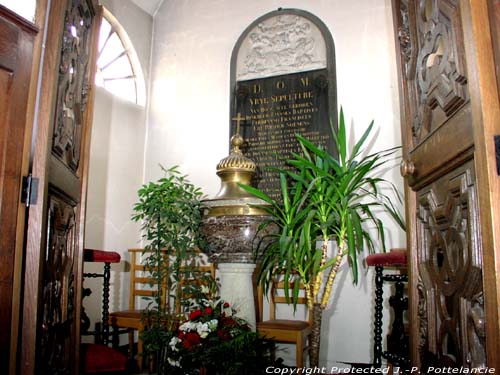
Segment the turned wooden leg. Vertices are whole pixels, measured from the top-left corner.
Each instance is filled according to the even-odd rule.
[[[382,311],[383,295],[383,267],[377,265],[375,268],[376,273],[375,278],[375,300],[374,329],[374,362],[373,366],[377,368],[381,367],[382,359],[382,319],[383,315]]]

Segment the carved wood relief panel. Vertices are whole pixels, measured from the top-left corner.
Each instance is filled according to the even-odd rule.
[[[65,21],[62,39],[62,48],[59,69],[59,74],[52,151],[65,165],[73,171],[77,171],[79,165],[83,119],[89,89],[88,84],[88,64],[90,55],[91,39],[91,26],[93,18],[93,12],[91,6],[85,1],[70,0],[70,5],[65,15]]]
[[[481,368],[486,366],[484,337],[485,333],[484,308],[482,293],[482,254],[478,228],[480,224],[478,213],[473,160],[469,161],[456,170],[442,177],[417,193],[418,201],[417,213],[418,217],[418,246],[417,255],[421,280],[417,287],[419,302],[419,316],[421,360],[423,364],[433,364],[432,355],[442,364],[447,363]]]
[[[75,218],[75,209],[73,205],[54,195],[50,195],[49,200],[47,227],[47,243],[44,261],[44,280],[42,301],[43,307],[43,312],[41,332],[41,366],[43,373],[58,374],[71,374],[72,359],[72,352],[74,345],[72,331],[72,327],[74,323],[75,303],[74,299],[75,293],[74,287],[76,247]]]
[[[402,53],[406,64],[405,71],[409,84],[409,93],[411,124],[414,146],[420,144],[427,136],[441,125],[457,111],[469,99],[463,45],[463,31],[460,14],[459,1],[455,0],[419,0],[416,4],[411,1],[409,6],[403,3],[400,10],[403,23],[398,30]]]
[[[57,87],[52,94],[53,116],[50,124],[53,128],[51,150],[48,162],[47,222],[45,251],[41,281],[41,297],[40,306],[43,312],[37,325],[38,330],[36,360],[36,373],[49,374],[73,374],[78,367],[79,346],[78,327],[80,310],[79,290],[81,265],[81,254],[79,234],[82,233],[79,216],[84,207],[81,207],[83,177],[79,167],[85,163],[85,148],[87,144],[83,138],[89,136],[87,105],[90,87],[89,75],[94,64],[89,61],[95,55],[93,51],[96,9],[92,0],[64,0],[52,5],[58,8],[57,15],[61,29],[53,30],[53,39],[60,38],[60,52],[52,58],[60,64],[50,72],[57,81]]]

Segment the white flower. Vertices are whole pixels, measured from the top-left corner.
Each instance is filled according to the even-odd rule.
[[[182,340],[175,336],[170,340],[169,344],[172,350],[174,351],[178,351],[177,344],[181,342],[182,342]]]
[[[209,328],[208,323],[203,323],[199,322],[197,327],[196,330],[198,334],[199,334],[201,338],[206,338],[211,331]]]
[[[197,327],[197,323],[189,321],[184,322],[179,328],[181,331],[186,332],[193,331],[191,330],[196,330]]]
[[[207,294],[209,293],[209,289],[208,286],[204,285],[201,286],[201,291],[203,294]]]
[[[214,331],[217,327],[218,325],[218,321],[217,319],[213,319],[211,320],[207,323],[210,330],[210,331]]]
[[[170,358],[167,358],[168,362],[171,366],[180,367],[180,362]]]

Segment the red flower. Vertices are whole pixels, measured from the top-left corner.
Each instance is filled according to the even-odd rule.
[[[201,341],[201,339],[198,333],[194,332],[187,332],[185,336],[185,341],[189,343],[190,345],[189,344],[188,349],[190,346],[199,344]]]
[[[189,318],[189,320],[193,320],[201,316],[202,315],[202,311],[199,309],[196,310],[190,313]]]
[[[232,327],[237,326],[238,324],[233,318],[229,317],[223,317],[222,321],[221,322],[223,326]]]
[[[230,305],[228,302],[224,302],[223,306],[224,308],[228,308]]]
[[[179,340],[180,339],[183,339],[185,335],[186,334],[182,331],[180,331],[178,335]]]
[[[223,341],[229,340],[231,338],[230,333],[222,329],[218,329],[217,332],[218,337]]]
[[[211,307],[206,307],[205,309],[205,313],[208,314],[212,314],[213,310]]]

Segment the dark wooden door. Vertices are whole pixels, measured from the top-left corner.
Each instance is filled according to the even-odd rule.
[[[42,74],[39,98],[38,116],[33,155],[33,176],[39,179],[39,203],[30,207],[29,214],[25,267],[22,337],[21,374],[78,374],[80,336],[79,331],[85,203],[93,94],[92,86],[95,69],[96,44],[99,21],[96,4],[93,0],[53,0],[49,9],[45,8],[48,22],[44,26],[46,47],[42,59]]]
[[[411,343],[412,364],[416,366],[461,366],[473,368],[500,367],[498,304],[498,214],[500,203],[497,187],[500,183],[496,170],[493,133],[500,133],[498,118],[498,94],[494,72],[487,6],[487,0],[393,0],[393,10],[399,71],[403,149],[402,175],[406,178],[407,229],[408,247],[410,251]]]
[[[38,29],[35,26],[0,5],[0,232],[0,369],[0,373],[8,374],[11,357],[15,356],[15,349],[11,351],[10,346],[16,347],[19,309],[22,256],[25,208],[20,199],[21,194],[22,176],[27,174],[27,164],[25,155],[31,128],[27,114],[34,39]]]

